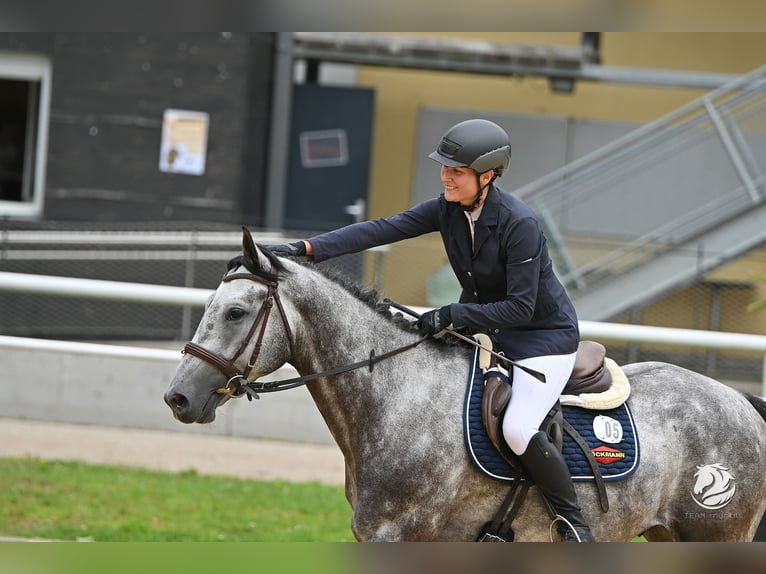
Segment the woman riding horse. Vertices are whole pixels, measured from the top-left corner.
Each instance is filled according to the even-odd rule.
[[[563,541],[593,541],[590,530],[581,513],[567,463],[539,426],[557,400],[572,371],[579,339],[578,320],[572,303],[553,269],[542,228],[535,213],[517,198],[497,186],[494,182],[507,171],[512,151],[508,135],[498,124],[482,119],[470,119],[450,127],[429,157],[441,164],[442,194],[391,217],[357,223],[295,243],[271,246],[273,252],[284,255],[313,257],[316,262],[439,230],[453,270],[463,289],[459,301],[422,314],[418,324],[422,335],[434,335],[451,324],[456,328],[488,332],[509,359],[545,375],[545,384],[515,366],[512,373],[513,391],[503,422],[503,433],[506,441],[559,519],[558,527]]]

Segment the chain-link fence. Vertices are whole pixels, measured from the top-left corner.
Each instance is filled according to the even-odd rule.
[[[217,287],[230,259],[241,253],[241,230],[223,227],[219,230],[159,230],[155,228],[115,230],[101,230],[86,224],[63,227],[50,224],[37,229],[7,229],[0,231],[0,271],[18,273],[212,289]],[[189,340],[201,317],[202,308],[183,307],[85,298],[39,295],[0,291],[0,333],[5,335],[75,340]],[[352,278],[362,279],[362,255],[339,258],[333,265]],[[259,243],[274,243],[294,240],[273,234],[253,234]]]
[[[212,289],[217,287],[229,259],[241,253],[241,230],[237,227],[157,229],[149,228],[99,229],[92,225],[39,225],[0,229],[0,271]],[[40,295],[0,291],[0,335],[76,340],[145,341],[189,341],[201,317],[202,308]],[[766,284],[752,275],[766,268],[766,249],[757,249],[713,274],[702,274],[693,282],[660,299],[631,310],[612,319],[620,323],[766,335],[766,312],[748,312],[748,305],[766,297]],[[384,251],[342,257],[321,264],[339,270],[369,288],[377,288],[381,293],[409,306],[434,306],[456,301],[460,291],[449,269],[438,237],[401,242]],[[757,393],[763,377],[763,356],[755,352],[719,350],[673,345],[606,341],[611,356],[620,363],[654,360],[672,362]],[[256,241],[267,244],[294,240],[304,235],[288,236],[255,232]]]

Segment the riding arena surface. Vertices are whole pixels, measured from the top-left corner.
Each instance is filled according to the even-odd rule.
[[[221,475],[254,480],[281,480],[293,482],[318,482],[330,485],[344,485],[344,464],[342,455],[336,446],[183,432],[177,432],[0,418],[0,457],[31,457],[49,460],[72,460],[92,464],[112,466],[126,466],[160,471],[179,472],[192,470],[205,475]]]

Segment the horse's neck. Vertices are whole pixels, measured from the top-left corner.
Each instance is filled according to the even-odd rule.
[[[292,364],[303,374],[325,370],[339,365],[338,361],[349,363],[361,360],[359,354],[362,347],[370,344],[387,345],[386,337],[395,337],[399,339],[412,339],[412,336],[399,328],[344,288],[316,271],[305,270],[299,274],[291,288],[290,298],[296,306],[300,317],[300,328],[296,330],[296,355]]]
[[[368,359],[373,351],[378,356],[416,340],[418,335],[401,329],[341,287],[324,278],[314,278],[312,283],[301,286],[302,297],[300,303],[301,322],[293,364],[301,375],[316,373]],[[371,371],[367,366],[307,384],[308,389],[341,448],[345,451],[353,437],[371,417],[384,420],[401,406],[401,394],[429,392],[406,378],[417,377],[417,368],[406,366],[418,360],[417,351],[408,351],[377,363]]]
[[[310,374],[369,359],[371,350],[380,355],[396,347],[405,345],[415,340],[417,336],[402,329],[340,286],[322,277],[319,284],[313,284],[306,287],[312,294],[310,299],[304,298],[301,304],[301,326],[296,343],[296,353],[293,364],[301,374]],[[349,373],[355,379],[367,369],[362,369]]]

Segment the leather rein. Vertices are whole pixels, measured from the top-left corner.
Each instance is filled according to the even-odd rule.
[[[366,367],[372,372],[376,363],[411,349],[430,337],[424,337],[412,343],[399,347],[381,355],[376,355],[372,349],[367,359],[316,373],[282,380],[260,382],[248,380],[260,353],[269,317],[275,302],[287,335],[291,357],[294,352],[293,334],[279,296],[278,283],[270,281],[251,273],[236,273],[224,276],[222,283],[240,279],[244,279],[267,285],[267,294],[246,337],[230,360],[193,342],[186,343],[181,353],[192,355],[214,366],[228,378],[224,386],[216,390],[216,393],[226,395],[233,399],[247,395],[248,400],[259,399],[258,392],[268,393],[295,388],[317,379],[335,375]],[[245,370],[240,370],[234,363],[246,350],[257,332],[257,337]]]

